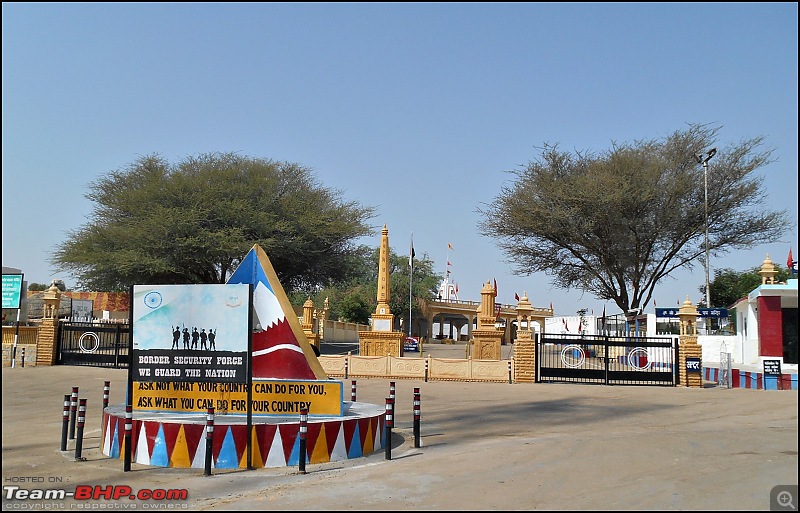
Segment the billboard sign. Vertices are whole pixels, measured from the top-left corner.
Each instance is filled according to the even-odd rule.
[[[211,284],[207,285],[137,285],[133,286],[132,311],[132,354],[131,369],[133,381],[145,382],[247,383],[248,349],[249,340],[250,284]]]

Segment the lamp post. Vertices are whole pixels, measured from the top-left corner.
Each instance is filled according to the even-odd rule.
[[[708,162],[717,152],[716,148],[711,148],[708,152],[696,156],[698,163],[702,164],[704,171],[704,196],[705,218],[705,289],[706,307],[711,308],[711,296],[709,276],[709,245],[708,230],[709,226],[708,219]]]

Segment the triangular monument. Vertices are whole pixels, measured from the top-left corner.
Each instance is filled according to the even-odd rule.
[[[253,370],[253,378],[274,379],[328,380],[328,378],[305,335],[296,314],[281,285],[270,261],[263,249],[256,243],[229,279],[227,284],[253,284],[253,350],[252,354]]]

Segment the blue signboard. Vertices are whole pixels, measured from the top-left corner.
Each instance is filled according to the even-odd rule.
[[[698,308],[698,312],[700,315],[700,317],[723,318],[728,318],[728,312],[726,308]]]
[[[697,358],[687,357],[686,360],[686,371],[692,373],[698,373],[702,372],[701,359]]]
[[[2,274],[2,309],[19,309],[23,283],[23,274]]]
[[[728,312],[726,308],[698,308],[698,313],[700,317],[717,318],[728,318]],[[680,310],[679,308],[655,308],[656,317],[661,318],[677,318]]]

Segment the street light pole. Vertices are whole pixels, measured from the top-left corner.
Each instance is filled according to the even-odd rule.
[[[712,148],[704,155],[702,154],[697,156],[698,163],[702,163],[704,170],[704,196],[705,218],[705,285],[706,307],[711,309],[711,295],[709,273],[709,243],[708,232],[709,228],[708,215],[708,162],[716,153],[716,148]]]

